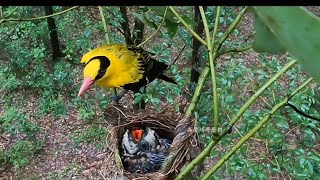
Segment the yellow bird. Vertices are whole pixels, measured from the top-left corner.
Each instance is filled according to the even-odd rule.
[[[135,92],[138,92],[140,88],[151,82],[156,78],[164,80],[168,82],[176,84],[174,80],[164,75],[163,73],[167,68],[169,66],[152,58],[150,53],[140,48],[135,47],[122,44],[112,44],[110,45],[104,45],[91,50],[82,57],[81,62],[85,64],[83,72],[84,81],[78,93],[78,97],[88,90],[94,83],[101,87],[114,88],[118,88],[122,87],[127,90],[131,90]]]

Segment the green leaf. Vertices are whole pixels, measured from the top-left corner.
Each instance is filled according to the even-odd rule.
[[[255,15],[254,26],[256,33],[254,38],[253,47],[254,51],[261,53],[264,52],[275,54],[280,53],[284,53],[287,51],[286,50],[273,34],[271,32],[269,28],[263,23],[259,17],[260,16]]]
[[[196,25],[196,23],[194,19],[189,17],[191,16],[190,15],[186,16],[188,15],[182,15],[182,17],[186,23],[188,23],[191,27],[195,25]]]
[[[173,22],[169,20],[165,20],[165,22],[164,26],[166,27],[169,34],[171,38],[174,37],[177,32],[178,28],[178,23]]]
[[[185,42],[187,44],[191,47],[192,47],[191,38],[191,37],[187,30],[183,29],[184,28],[179,28],[178,33],[179,35]]]
[[[277,117],[276,124],[277,126],[281,128],[285,129],[289,128],[289,126],[287,122],[284,118],[279,117],[278,119]]]
[[[320,83],[320,41],[320,18],[316,16],[303,7],[281,7],[276,6],[268,7],[260,6],[258,7],[254,7],[256,13],[259,17],[263,23],[265,23],[274,35],[285,48],[296,57],[306,71]]]
[[[134,16],[140,20],[142,22],[148,26],[153,27],[151,28],[157,29],[157,25],[154,23],[148,20],[146,16],[145,15],[134,12],[132,12]]]
[[[307,161],[306,164],[307,164],[307,168],[306,168],[309,172],[308,173],[312,175],[314,173],[314,169],[312,163],[309,161]]]
[[[163,17],[164,13],[165,13],[166,7],[164,6],[153,6],[151,7],[147,7],[150,9],[157,15]],[[168,9],[167,10],[166,15],[166,19],[171,21],[172,22],[176,22],[178,21],[173,13]]]
[[[306,159],[305,158],[301,158],[299,162],[300,165],[303,169],[304,167],[304,166],[306,163]]]

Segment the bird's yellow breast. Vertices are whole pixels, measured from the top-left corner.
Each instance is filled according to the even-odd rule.
[[[138,60],[140,58],[140,54],[132,51],[128,49],[126,45],[105,45],[94,49],[83,56],[81,63],[87,63],[84,69],[84,76],[89,76],[93,79],[98,75],[101,70],[101,66],[102,62],[97,63],[98,60],[93,59],[102,56],[107,58],[110,64],[105,70],[104,75],[100,78],[95,80],[97,85],[110,88],[115,87],[120,87],[126,84],[138,82],[143,76],[144,71],[142,62]]]

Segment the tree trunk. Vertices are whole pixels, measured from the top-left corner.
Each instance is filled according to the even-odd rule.
[[[142,42],[143,38],[144,27],[144,23],[143,23],[138,19],[136,17],[135,22],[134,29],[132,38],[135,46],[139,45]],[[133,105],[133,106],[135,110],[140,109],[145,109],[146,102],[143,100],[142,100],[138,103]],[[144,87],[142,91],[143,91],[144,94],[146,91],[146,87]]]
[[[193,92],[192,85],[198,82],[198,77],[199,79],[200,74],[198,71],[200,64],[200,60],[198,54],[199,49],[201,45],[201,42],[199,41],[193,35],[193,44],[192,51],[191,64],[192,70],[191,68],[190,84],[189,88],[190,92]],[[194,31],[198,34],[203,34],[204,28],[200,13],[198,6],[194,6],[194,9],[195,13],[194,18],[197,24],[196,25],[194,28]],[[206,6],[204,6],[204,10],[206,10]]]
[[[50,39],[52,50],[52,59],[57,62],[58,58],[62,57],[62,52],[61,54],[60,48],[59,41],[57,33],[57,29],[54,18],[52,17],[48,17],[47,20],[49,31]],[[45,15],[49,15],[53,14],[53,10],[51,6],[44,6]]]
[[[132,39],[133,39],[134,43],[134,45],[138,45],[142,42],[143,38],[144,27],[144,23],[143,23],[138,19],[136,17],[135,22],[134,31]]]
[[[144,24],[136,18],[134,22],[135,22],[134,29],[131,34],[130,28],[129,21],[127,14],[127,10],[125,6],[120,6],[120,11],[122,15],[122,17],[125,21],[120,23],[122,29],[124,34],[125,40],[127,45],[137,45],[141,43],[143,39]],[[140,103],[134,104],[133,105],[134,110],[143,109],[145,109],[145,101],[141,100]],[[145,92],[145,87],[143,91]]]
[[[123,30],[125,38],[126,44],[131,45],[133,45],[134,44],[131,38],[131,34],[130,30],[129,21],[127,14],[127,10],[125,6],[120,6],[120,11],[122,15],[122,17],[125,21],[120,23],[121,26]]]

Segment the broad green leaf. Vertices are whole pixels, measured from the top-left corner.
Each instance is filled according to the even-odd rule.
[[[174,37],[177,32],[178,28],[178,23],[173,22],[169,20],[165,20],[165,24],[163,25],[167,28],[168,34],[169,32],[170,37]]]
[[[305,163],[306,163],[306,159],[302,157],[299,162],[300,166],[303,167],[304,167]]]
[[[190,15],[182,15],[182,17],[186,23],[188,23],[191,27],[195,25],[196,25],[196,23],[194,19],[193,20],[193,15],[191,18]]]
[[[165,12],[166,8],[165,6],[149,6],[148,8],[152,10],[157,15],[163,17]],[[171,21],[172,22],[176,22],[178,21],[173,13],[168,9],[167,10],[166,15],[166,19]]]
[[[310,171],[308,173],[312,175],[314,173],[314,169],[312,163],[309,161],[306,162],[307,166],[307,170]]]
[[[157,25],[154,23],[148,20],[146,16],[145,15],[134,12],[133,11],[133,15],[137,18],[142,22],[148,26],[153,27],[151,28],[157,29]]]
[[[191,47],[192,47],[191,38],[191,37],[187,30],[183,29],[184,28],[179,28],[178,33],[179,35],[185,42],[187,44]]]
[[[280,117],[278,119],[277,117],[276,124],[277,126],[281,128],[285,129],[289,128],[289,126],[286,120]]]
[[[151,6],[153,7],[148,7],[157,15],[163,17],[163,16],[165,12],[166,7],[164,6]],[[168,20],[174,23],[178,23],[179,22],[175,15],[168,9],[167,8],[166,19],[167,20]],[[191,26],[194,26],[196,23],[193,18],[193,16],[187,15],[182,15],[181,13],[182,18]],[[180,22],[179,24],[181,24]]]
[[[254,8],[256,13],[263,23],[265,23],[274,35],[279,41],[292,55],[296,57],[306,71],[320,83],[320,18],[314,15],[306,9],[302,7],[276,7],[278,6],[270,7],[258,6]]]
[[[269,28],[265,25],[257,15],[255,15],[254,26],[256,32],[255,35],[253,45],[254,52],[255,51],[260,53],[265,52],[275,54],[280,53],[284,53],[287,51],[286,50],[278,40],[272,33]]]

